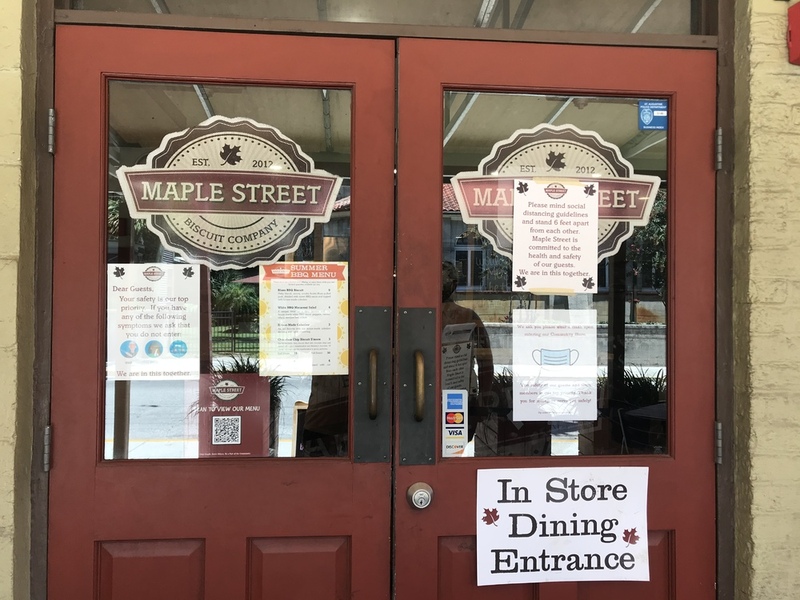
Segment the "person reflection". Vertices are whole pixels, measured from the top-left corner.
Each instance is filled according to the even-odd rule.
[[[472,323],[475,327],[472,332],[473,366],[471,370],[470,399],[468,426],[470,439],[475,433],[475,455],[482,455],[493,453],[489,448],[496,445],[496,427],[492,436],[487,424],[487,417],[490,408],[495,404],[492,386],[494,375],[494,365],[489,335],[484,323],[474,310],[456,303],[453,296],[458,285],[459,273],[455,265],[448,261],[442,261],[442,304],[441,308],[443,333],[447,326]],[[477,377],[474,367],[477,362]]]
[[[347,456],[347,446],[348,396],[349,392],[348,375],[319,375],[312,377],[308,407],[305,411],[301,445],[302,456]]]
[[[300,451],[302,456],[321,457],[342,457],[348,455],[349,375],[314,375],[311,379],[311,389],[304,417]],[[346,262],[349,258],[349,239],[344,237],[323,237],[323,260],[327,262],[336,261]]]

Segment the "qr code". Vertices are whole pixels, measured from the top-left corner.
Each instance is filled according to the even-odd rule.
[[[241,444],[241,416],[216,416],[212,418],[212,445],[226,445]]]

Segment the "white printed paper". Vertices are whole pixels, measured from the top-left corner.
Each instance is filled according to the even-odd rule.
[[[513,290],[543,293],[594,293],[596,289],[598,222],[597,186],[593,182],[571,178],[535,179],[518,179],[514,181],[513,251],[512,282]]]
[[[442,337],[442,389],[470,389],[474,351],[472,339],[472,335],[475,328],[475,323],[464,323],[444,326]]]
[[[505,584],[578,581],[649,581],[647,518],[648,467],[565,467],[559,468],[497,469],[477,471],[477,582],[479,586]]]
[[[597,351],[596,310],[538,310],[514,309],[513,314],[513,420],[518,421],[593,421],[597,419]]]
[[[260,272],[260,371],[262,376],[285,375],[331,375],[348,373],[348,266],[346,262],[283,262],[270,265],[262,265]]]
[[[196,266],[172,264],[108,264],[107,269],[107,378],[115,380],[140,380],[199,379],[200,333],[200,297],[199,270]]]

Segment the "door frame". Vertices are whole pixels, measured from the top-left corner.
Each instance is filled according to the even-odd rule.
[[[408,27],[329,23],[307,23],[226,19],[213,23],[214,30],[239,30],[308,35],[326,34],[389,37],[435,37],[459,39],[487,39],[528,43],[601,44],[625,46],[715,48],[718,55],[718,128],[726,140],[717,177],[717,202],[716,339],[717,367],[716,403],[717,419],[725,433],[722,439],[722,460],[717,469],[717,525],[718,598],[733,598],[736,557],[733,522],[736,512],[734,478],[733,342],[732,255],[734,112],[734,46],[735,18],[727,3],[717,2],[718,36],[686,36],[626,35],[560,32],[526,32],[459,30],[437,27]],[[45,465],[45,444],[49,431],[51,334],[53,219],[53,157],[48,150],[49,110],[53,105],[55,62],[53,34],[56,23],[80,23],[97,26],[120,24],[129,26],[203,29],[213,27],[205,20],[169,15],[138,15],[56,10],[60,0],[41,0],[35,7],[36,37],[35,118],[28,131],[35,131],[36,147],[27,180],[29,189],[34,190],[36,239],[27,266],[36,272],[34,307],[36,318],[31,351],[33,363],[31,437],[31,493],[29,538],[31,551],[29,586],[32,600],[45,600],[47,587],[48,470]]]

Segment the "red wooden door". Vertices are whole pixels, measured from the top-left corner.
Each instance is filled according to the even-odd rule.
[[[169,445],[187,448],[183,427],[197,427],[183,405],[192,394],[183,386],[173,390],[179,416],[173,420],[177,435],[163,429],[170,390],[152,388],[166,383],[134,381],[104,385],[106,353],[106,263],[119,260],[127,236],[137,235],[135,222],[127,234],[113,226],[114,172],[119,164],[136,164],[157,143],[138,136],[152,128],[174,132],[203,120],[210,111],[269,120],[310,152],[318,139],[332,169],[351,170],[352,226],[363,232],[349,242],[350,312],[392,305],[393,155],[394,85],[394,46],[393,42],[105,28],[59,27],[57,34],[56,110],[59,121],[56,160],[54,256],[52,425],[54,461],[50,479],[49,598],[61,598],[197,598],[389,597],[391,470],[387,455],[369,461],[358,455],[364,438],[389,438],[374,429],[381,420],[388,425],[389,406],[379,406],[379,419],[366,421],[364,436],[350,429],[350,446],[345,456],[316,458],[213,458],[173,461]],[[120,269],[134,270],[137,254],[158,246],[154,238],[138,236]],[[286,381],[282,410],[290,421],[299,394],[303,381]],[[228,353],[246,338],[219,337],[213,323],[213,351]],[[329,106],[333,122],[327,125],[322,111],[302,113],[306,105]],[[370,360],[351,351],[350,362],[354,374]],[[141,421],[149,411],[158,411],[156,428]],[[146,256],[144,261],[164,264],[164,257]],[[391,341],[390,321],[379,333]],[[291,456],[298,442],[282,441]],[[351,343],[359,332],[352,319],[350,329]],[[388,367],[388,353],[380,355],[380,368]],[[115,460],[121,436],[123,460]],[[127,420],[109,417],[128,410]],[[198,455],[196,446],[180,456]],[[318,126],[311,136],[304,127]]]
[[[398,226],[397,297],[400,316],[397,355],[400,367],[399,427],[395,482],[396,597],[437,597],[441,599],[535,598],[582,599],[715,597],[715,470],[713,458],[714,384],[714,205],[715,179],[712,154],[715,117],[715,54],[697,51],[418,40],[399,41]],[[437,392],[425,397],[437,407],[416,421],[411,383],[413,356],[419,345],[413,332],[404,335],[402,313],[433,308],[434,316],[425,325],[430,332],[442,328],[440,288],[418,284],[441,279],[439,259],[454,261],[460,270],[455,301],[479,313],[492,339],[495,373],[504,362],[495,332],[505,318],[492,305],[491,289],[509,289],[508,282],[470,279],[477,252],[489,277],[489,260],[499,260],[456,216],[457,230],[448,220],[458,212],[447,183],[460,170],[475,171],[479,160],[493,151],[492,144],[509,138],[516,128],[531,128],[541,123],[571,123],[613,140],[621,128],[632,131],[616,142],[643,173],[660,170],[665,192],[668,256],[660,294],[664,313],[633,283],[637,298],[611,297],[616,286],[630,289],[636,249],[627,243],[628,259],[610,266],[627,272],[621,279],[600,272],[595,307],[607,301],[607,327],[625,319],[626,374],[667,376],[666,398],[649,409],[663,411],[656,436],[637,442],[643,422],[631,423],[628,407],[599,399],[600,417],[579,430],[573,449],[577,456],[535,456],[555,453],[552,425],[494,421],[493,458],[442,458],[440,399]],[[495,468],[628,465],[649,466],[648,511],[650,582],[582,582],[476,587],[476,470]],[[654,329],[662,327],[663,356],[646,359],[644,371],[638,370],[633,320],[649,318]],[[669,125],[662,131],[636,131],[638,99],[664,99],[669,107]],[[503,310],[541,306],[572,308],[575,297],[507,297]],[[405,498],[407,488],[422,481],[433,488],[433,502],[424,510],[413,509]],[[552,167],[520,159],[509,168],[512,173],[549,173]],[[647,145],[662,148],[655,163],[641,157]],[[425,358],[424,367],[433,370],[438,384],[439,360]],[[607,348],[610,360],[619,359],[621,350]],[[412,451],[421,439],[430,441],[421,451]],[[619,437],[619,417],[628,437]]]
[[[713,598],[715,568],[713,429],[714,331],[714,178],[711,143],[715,119],[715,57],[713,52],[414,40],[364,40],[60,26],[57,34],[53,348],[53,466],[50,483],[49,590],[50,598],[399,598],[615,598],[643,595],[656,598]],[[298,143],[321,167],[344,176],[351,190],[340,194],[332,219],[293,251],[295,261],[304,252],[315,261],[346,252],[349,271],[349,378],[337,380],[347,399],[347,441],[329,456],[299,458],[302,422],[311,395],[322,393],[313,381],[287,378],[281,410],[295,429],[274,444],[278,457],[179,459],[170,452],[187,439],[148,420],[173,395],[179,404],[193,391],[119,385],[105,377],[108,264],[162,262],[148,254],[155,239],[132,220],[127,231],[114,225],[115,168],[140,162],[164,134],[198,124],[212,112],[268,122]],[[552,456],[557,427],[504,422],[506,443],[513,425],[527,446],[505,445],[504,457],[442,458],[441,363],[442,260],[454,260],[459,270],[455,296],[484,320],[494,342],[494,380],[503,376],[500,340],[514,308],[573,307],[571,297],[524,298],[512,293],[488,242],[458,220],[449,179],[471,169],[514,131],[550,121],[595,130],[619,146],[639,171],[657,173],[665,180],[667,247],[649,256],[645,275],[630,256],[601,262],[595,305],[606,307],[607,338],[620,328],[630,367],[635,364],[636,319],[652,319],[657,358],[648,354],[647,383],[668,374],[662,417],[646,424],[627,413],[637,408],[599,400],[602,415],[572,439],[579,456]],[[475,506],[477,469],[553,466],[649,466],[650,582],[559,583],[477,587],[475,571]],[[639,100],[666,100],[670,120],[666,130],[632,132],[628,118]],[[206,352],[245,356],[236,322],[221,336],[211,314]],[[418,481],[433,488],[433,502],[423,510],[411,508],[405,493]],[[232,283],[247,286],[248,273]],[[81,353],[67,350],[79,339]],[[625,356],[619,347],[609,357]]]

